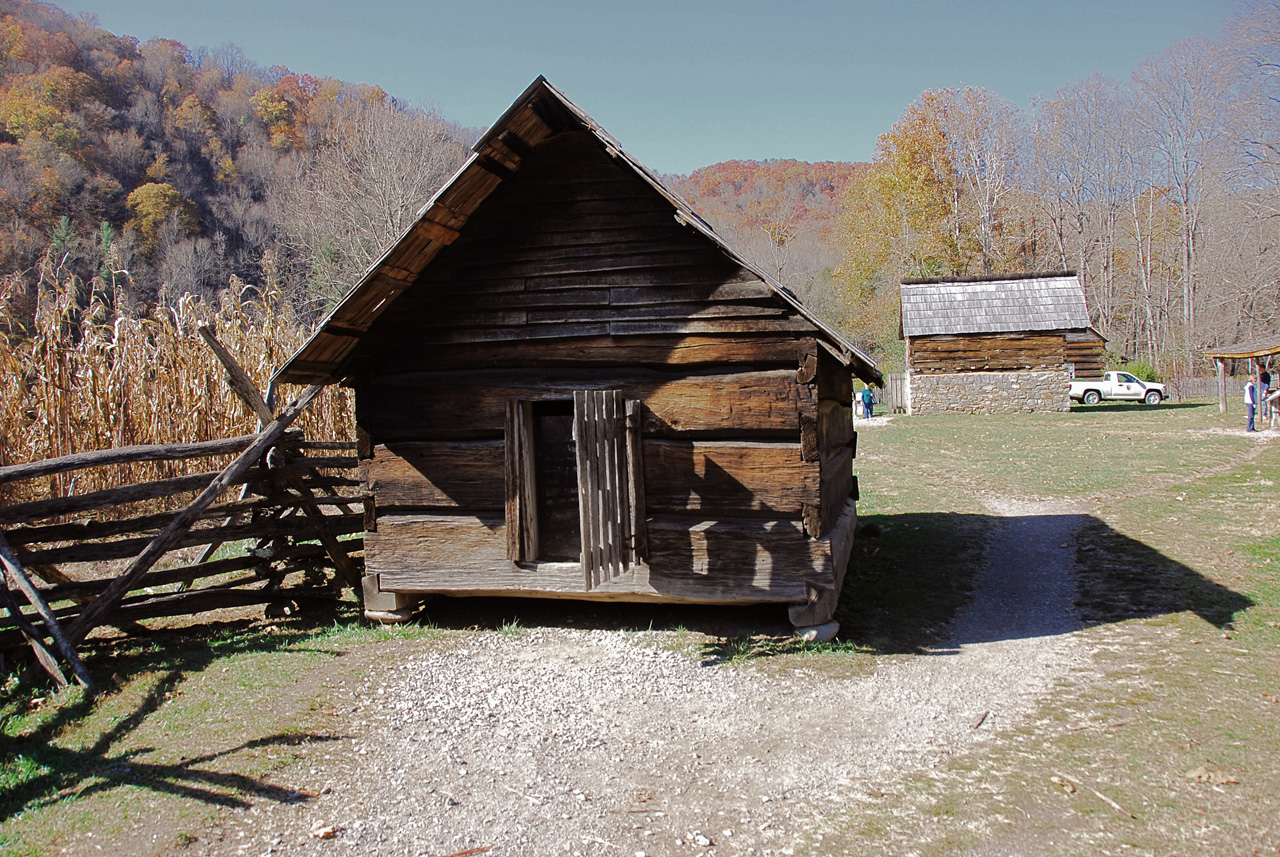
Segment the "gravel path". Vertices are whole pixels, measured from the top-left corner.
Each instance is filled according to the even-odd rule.
[[[471,632],[456,649],[427,649],[407,661],[376,666],[351,693],[354,738],[326,748],[313,768],[319,797],[297,805],[271,804],[231,815],[212,843],[202,836],[198,850],[210,854],[458,855],[485,848],[495,855],[787,855],[801,838],[820,836],[821,820],[852,800],[875,800],[901,778],[984,741],[1016,721],[1082,654],[1075,645],[1070,546],[1081,518],[1059,504],[992,502],[987,504],[1006,521],[989,544],[988,563],[971,604],[956,619],[952,640],[927,656],[887,660],[871,674],[849,679],[796,670],[780,677],[755,664],[705,666],[687,655],[662,649],[661,633],[552,628]]]

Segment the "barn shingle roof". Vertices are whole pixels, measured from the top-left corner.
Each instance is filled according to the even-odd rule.
[[[908,337],[943,334],[1006,332],[1089,328],[1090,322],[1082,288],[1075,275],[1048,275],[1007,279],[986,279],[979,281],[945,281],[905,282],[901,284],[902,320],[903,335]]]

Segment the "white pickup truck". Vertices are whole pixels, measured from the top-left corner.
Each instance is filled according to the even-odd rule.
[[[1167,396],[1164,385],[1159,383],[1142,381],[1129,373],[1118,371],[1106,372],[1102,379],[1078,380],[1070,382],[1069,395],[1071,399],[1090,405],[1106,400],[1123,400],[1142,401],[1150,405],[1160,404]]]

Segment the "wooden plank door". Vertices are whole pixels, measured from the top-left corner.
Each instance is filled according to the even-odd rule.
[[[532,401],[508,400],[506,419],[506,530],[508,545],[508,558],[514,561],[534,561],[538,558],[539,546],[534,457]]]
[[[628,573],[639,559],[643,544],[643,493],[640,481],[643,471],[639,457],[640,445],[633,435],[638,429],[638,403],[627,403],[617,390],[575,391],[574,436],[577,456],[582,547],[582,563],[587,591]],[[628,409],[633,413],[634,430],[629,428]]]

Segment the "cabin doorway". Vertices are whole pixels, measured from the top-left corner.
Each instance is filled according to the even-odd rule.
[[[532,571],[539,563],[577,562],[581,565],[585,592],[625,576],[641,561],[646,549],[640,433],[640,401],[626,401],[618,391],[576,390],[572,399],[508,400],[506,432],[506,529],[509,559]]]
[[[532,402],[532,419],[535,511],[537,518],[536,527],[539,534],[536,561],[580,561],[582,548],[579,501],[578,459],[574,437],[574,402],[570,400]]]

